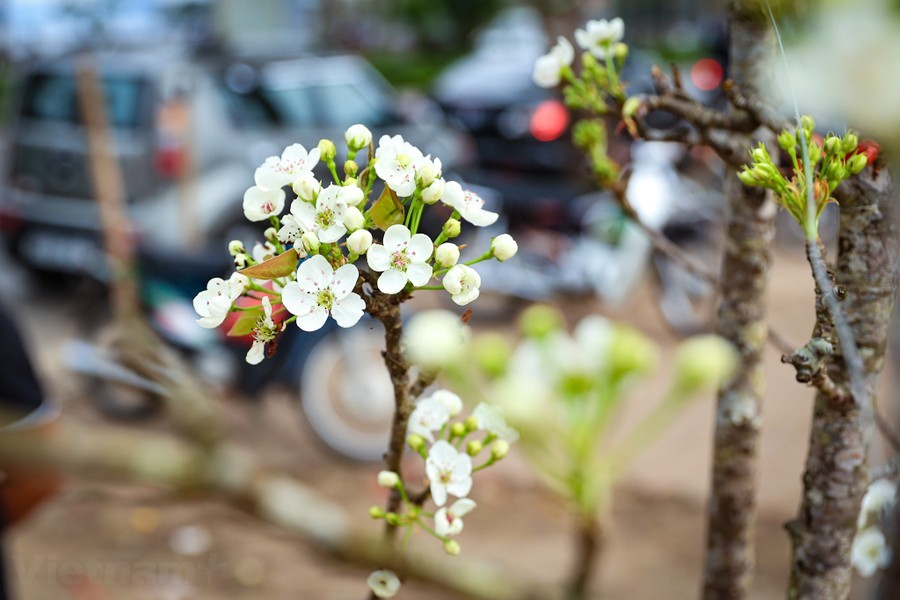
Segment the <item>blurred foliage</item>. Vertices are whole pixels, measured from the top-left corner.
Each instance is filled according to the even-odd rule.
[[[414,30],[419,47],[430,52],[446,52],[459,51],[467,48],[475,30],[495,16],[507,3],[503,0],[396,0],[381,4],[384,15],[391,20],[408,25]]]

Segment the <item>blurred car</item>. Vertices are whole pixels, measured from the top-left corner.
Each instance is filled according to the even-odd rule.
[[[346,126],[359,122],[369,125],[375,135],[399,133],[425,151],[440,157],[448,171],[464,154],[463,137],[423,114],[415,121],[404,114],[392,89],[365,60],[351,56],[313,57],[289,60],[237,61],[219,58],[198,61],[166,53],[97,53],[93,59],[104,95],[111,133],[123,175],[126,198],[138,246],[174,251],[215,252],[228,264],[223,245],[229,239],[261,234],[243,218],[241,198],[252,182],[253,168],[294,141],[312,147],[324,136],[339,142]],[[3,196],[0,206],[0,229],[11,254],[30,266],[56,272],[103,274],[106,268],[100,241],[100,222],[90,174],[88,147],[77,100],[75,57],[31,66],[23,72],[10,133]]]

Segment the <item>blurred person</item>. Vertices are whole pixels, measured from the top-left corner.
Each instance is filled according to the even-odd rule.
[[[35,372],[19,331],[6,308],[0,303],[0,384],[0,435],[7,440],[18,438],[24,444],[48,435],[57,419],[58,407],[47,399]],[[53,495],[59,486],[58,475],[50,471],[33,469],[3,468],[0,472],[0,545],[7,529],[23,519],[44,500]],[[4,553],[0,550],[0,600],[10,599]]]

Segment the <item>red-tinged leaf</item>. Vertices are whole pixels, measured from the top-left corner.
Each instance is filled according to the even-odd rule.
[[[251,334],[259,318],[263,316],[264,312],[261,305],[257,308],[243,311],[226,335],[232,337],[242,337]]]
[[[288,276],[296,270],[299,260],[298,254],[295,249],[291,249],[281,254],[270,259],[239,271],[242,274],[250,278],[268,280]]]
[[[369,213],[369,217],[377,228],[384,231],[394,224],[400,224],[404,223],[405,213],[403,205],[393,191],[386,185],[381,195],[372,206]]]

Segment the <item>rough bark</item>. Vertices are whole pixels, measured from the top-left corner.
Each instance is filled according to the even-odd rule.
[[[898,248],[894,225],[887,210],[894,194],[888,172],[868,169],[859,176],[841,185],[835,192],[841,207],[838,257],[834,273],[836,290],[842,298],[841,306],[855,338],[863,364],[863,397],[855,397],[849,391],[851,382],[840,344],[835,339],[833,352],[825,360],[828,385],[819,386],[815,401],[809,450],[804,477],[804,492],[798,517],[786,525],[793,543],[791,576],[788,597],[792,599],[819,600],[839,600],[849,597],[851,578],[850,554],[860,503],[868,482],[866,459],[876,376],[882,370],[892,308],[894,264]]]
[[[721,301],[718,318],[718,333],[735,345],[741,355],[740,368],[732,382],[720,392],[717,404],[713,455],[712,484],[708,509],[707,541],[702,598],[708,600],[746,598],[754,566],[754,526],[756,514],[756,470],[761,401],[764,393],[763,352],[767,339],[765,301],[769,277],[775,210],[774,203],[764,190],[744,187],[732,174],[727,182],[727,235],[721,275]],[[731,75],[744,92],[751,95],[760,94],[774,45],[771,29],[761,14],[737,1],[730,4],[731,50]]]

